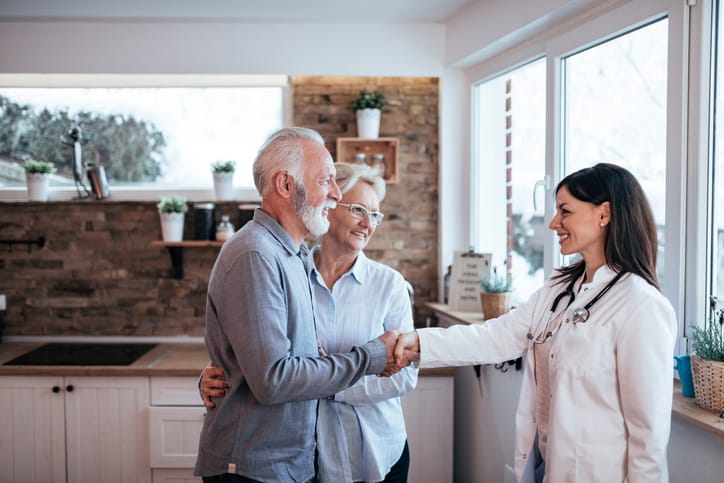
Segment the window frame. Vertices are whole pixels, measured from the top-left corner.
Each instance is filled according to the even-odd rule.
[[[582,21],[570,23],[541,36],[520,44],[480,64],[466,70],[466,79],[471,90],[470,98],[474,100],[475,86],[539,57],[546,58],[546,108],[545,216],[548,221],[554,216],[553,189],[562,176],[563,132],[562,126],[563,64],[565,57],[664,17],[668,17],[666,153],[666,210],[664,280],[661,290],[674,307],[679,321],[677,353],[686,353],[686,321],[704,320],[708,295],[708,270],[707,207],[710,179],[707,161],[710,157],[710,84],[711,80],[709,52],[711,29],[706,20],[711,18],[710,2],[698,2],[692,6],[678,0],[637,0],[598,13]],[[561,261],[552,232],[544,241],[544,271],[546,278]],[[474,174],[477,144],[475,137],[475,103],[471,101],[470,124],[470,169]],[[480,214],[472,206],[469,213],[471,241]],[[478,187],[470,184],[471,200],[475,199]],[[687,193],[695,193],[694,197],[687,204]]]
[[[202,74],[16,74],[0,74],[0,87],[64,87],[68,88],[105,87],[280,87],[282,91],[282,126],[291,126],[292,110],[292,91],[289,77],[284,75]],[[190,202],[214,199],[213,185],[206,188],[185,188],[159,184],[147,186],[131,185],[111,185],[111,195],[107,202],[122,201],[157,201],[161,195],[173,194],[184,195]],[[18,202],[27,201],[26,187],[0,187],[0,202]],[[54,187],[49,193],[49,201],[64,201],[71,200],[78,194],[74,186],[67,187]],[[244,201],[260,201],[260,196],[254,187],[235,188],[235,200]]]

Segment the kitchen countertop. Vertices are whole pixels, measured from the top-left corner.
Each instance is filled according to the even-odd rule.
[[[198,377],[202,369],[207,365],[209,358],[203,343],[186,342],[182,343],[160,343],[133,363],[125,366],[75,366],[1,365],[32,350],[51,340],[43,342],[6,342],[0,343],[0,375],[65,376],[183,376]],[[455,371],[451,368],[442,368],[438,369],[420,369],[420,376],[453,376]]]

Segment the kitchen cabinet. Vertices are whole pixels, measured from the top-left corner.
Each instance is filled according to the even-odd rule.
[[[198,393],[198,378],[176,377],[151,377],[151,405],[149,417],[150,437],[150,456],[154,483],[198,481],[193,478],[193,469],[196,458],[200,433],[205,411]],[[453,472],[453,395],[454,391],[452,373],[441,372],[439,376],[419,376],[416,389],[401,398],[408,434],[411,457],[409,481],[419,483],[441,483],[452,482]]]
[[[151,405],[149,412],[149,438],[150,461],[153,483],[166,483],[197,482],[202,480],[193,476],[193,470],[197,456],[198,445],[205,412],[198,391],[198,379],[186,377],[150,377]]]
[[[0,465],[3,469],[3,481],[22,483],[43,482],[95,483],[99,481],[126,483],[150,483],[150,468],[148,458],[148,429],[143,416],[148,409],[149,391],[148,377],[72,377],[50,376],[1,376],[0,381],[0,406],[4,409],[0,414]]]

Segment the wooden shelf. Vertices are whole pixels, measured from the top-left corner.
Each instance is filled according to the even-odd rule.
[[[222,246],[224,242],[220,241],[204,240],[192,240],[176,242],[170,242],[159,240],[151,241],[151,246],[158,247],[164,247],[168,250],[171,260],[174,276],[175,279],[183,279],[183,248],[190,248],[217,247]]]
[[[151,246],[168,247],[220,247],[223,243],[222,241],[202,240],[186,240],[178,242],[169,242],[160,240],[156,240],[151,242]]]
[[[376,154],[380,154],[384,156],[385,170],[383,177],[387,183],[393,184],[398,182],[398,161],[399,139],[395,138],[377,138],[373,139],[361,138],[337,138],[337,146],[336,161],[340,162],[351,163],[355,163],[355,155],[360,154],[366,154],[365,164],[372,166],[373,162],[372,156]]]

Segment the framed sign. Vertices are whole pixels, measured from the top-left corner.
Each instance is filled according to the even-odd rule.
[[[491,266],[492,254],[488,253],[484,254],[460,251],[455,253],[451,273],[450,281],[449,304],[450,310],[465,312],[481,312],[481,304],[479,295],[480,291],[480,283],[481,277],[489,275]]]

